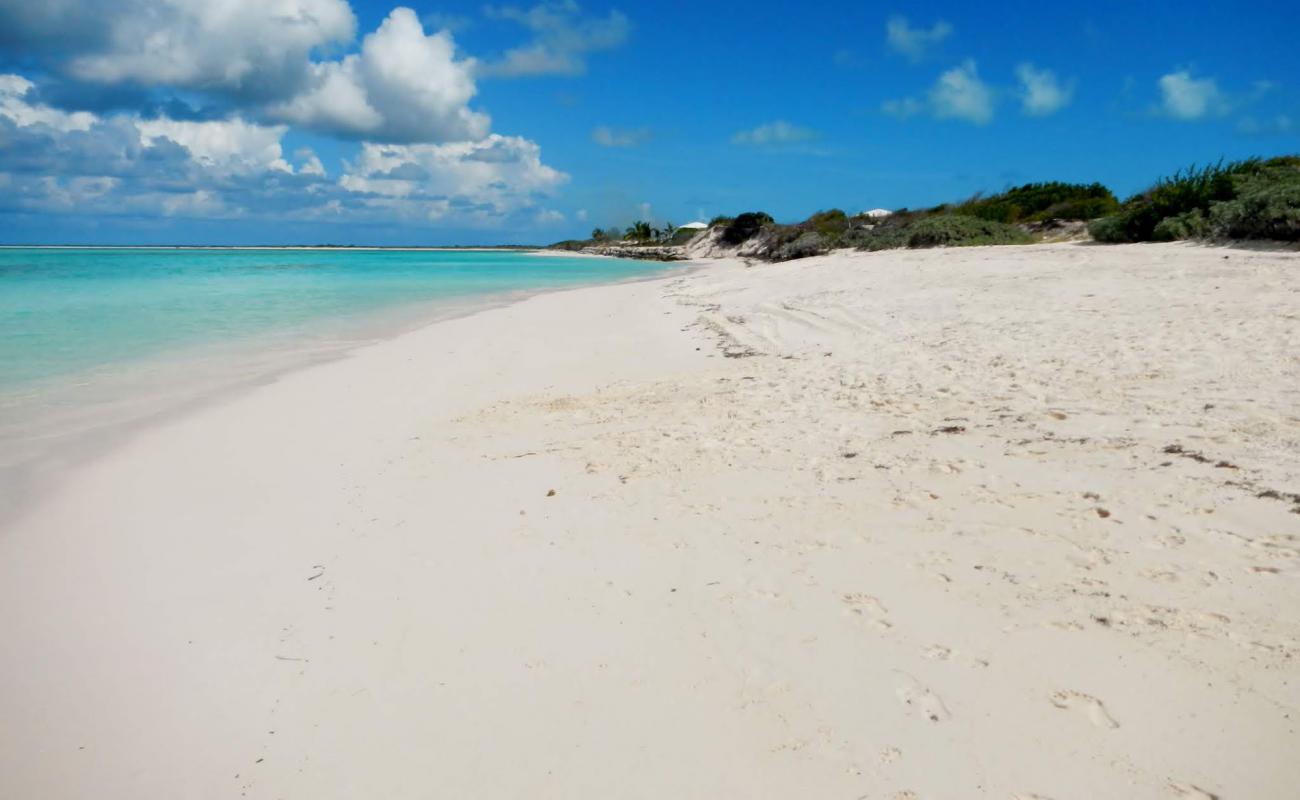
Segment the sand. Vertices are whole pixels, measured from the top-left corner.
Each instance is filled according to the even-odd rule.
[[[1288,798],[1300,783],[1300,445],[1300,255],[1185,246],[1046,246],[833,256],[772,266],[723,261],[660,280],[554,293],[410,332],[151,428],[77,470],[0,535],[0,796],[20,798],[1052,798]]]

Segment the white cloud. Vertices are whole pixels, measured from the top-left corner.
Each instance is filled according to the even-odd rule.
[[[294,156],[301,164],[298,170],[299,174],[326,177],[327,174],[323,164],[313,150],[304,147],[295,151]]]
[[[271,170],[292,173],[292,168],[282,157],[281,139],[288,129],[284,126],[263,126],[246,122],[239,118],[217,121],[180,121],[163,118],[135,120],[142,141],[147,147],[159,139],[166,139],[185,148],[196,163],[215,174],[247,174]]]
[[[24,99],[34,86],[32,82],[16,74],[0,74],[0,115],[10,119],[16,126],[44,125],[60,131],[88,130],[95,121],[95,115],[85,112],[66,112],[41,104],[31,104]]]
[[[350,191],[370,195],[369,205],[396,209],[402,213],[437,219],[455,211],[479,221],[535,206],[538,196],[548,195],[568,180],[568,176],[541,163],[539,146],[525,139],[492,134],[482,141],[440,144],[387,145],[364,143],[358,157],[347,164],[339,185]]]
[[[351,41],[355,35],[355,18],[346,0],[69,0],[55,4],[64,19],[82,17],[103,28],[101,40],[89,51],[70,60],[70,73],[85,81],[110,84],[128,82],[203,90],[221,90],[246,95],[291,91],[305,75],[310,53],[323,46]],[[59,23],[56,17],[45,22]]]
[[[991,89],[979,78],[975,61],[968,59],[961,65],[942,74],[928,96],[935,117],[961,119],[977,124],[985,124],[993,118],[993,95]]]
[[[589,214],[588,210],[584,208],[585,209],[578,209],[575,213],[575,217],[578,221],[582,222],[586,222],[589,218]]]
[[[637,146],[649,140],[652,135],[648,128],[628,129],[617,129],[604,126],[600,126],[592,130],[591,138],[593,142],[604,147],[617,148],[625,148]]]
[[[483,65],[480,73],[485,76],[511,78],[545,75],[582,75],[586,70],[586,57],[588,53],[616,48],[625,41],[631,28],[628,18],[621,11],[613,10],[605,17],[584,18],[576,0],[556,0],[542,3],[525,10],[515,7],[487,7],[489,17],[513,21],[529,29],[534,35],[533,41],[523,46],[509,50],[498,60]]]
[[[1212,78],[1194,78],[1188,70],[1180,70],[1163,76],[1157,81],[1161,97],[1161,111],[1172,118],[1183,120],[1195,120],[1210,116],[1222,116],[1230,110],[1227,98]]]
[[[347,0],[47,0],[39,4],[0,0],[0,42],[27,53],[31,61],[89,97],[102,98],[104,85],[127,91],[181,90],[186,98],[234,111],[245,118],[291,123],[335,136],[397,142],[440,142],[483,138],[489,130],[489,117],[468,107],[476,92],[474,59],[457,57],[455,42],[447,30],[426,36],[418,17],[410,8],[395,7],[377,29],[362,40],[359,51],[340,58],[321,58],[356,41],[356,22]],[[57,8],[57,14],[37,9]]]
[[[763,124],[751,129],[738,132],[732,136],[731,143],[739,145],[765,146],[797,143],[811,140],[817,138],[818,134],[815,130],[797,125],[781,120]]]
[[[555,225],[564,223],[566,219],[565,215],[559,211],[551,209],[540,209],[535,218],[535,222],[540,225]]]
[[[295,98],[268,108],[270,117],[344,136],[392,142],[439,142],[481,139],[489,131],[490,117],[467,107],[476,91],[473,59],[456,60],[455,42],[446,30],[426,36],[419,20],[411,9],[395,8],[376,31],[364,37],[360,52],[338,61],[313,65],[312,87]]]
[[[29,83],[15,75],[0,76],[0,209],[36,212],[127,214],[220,218],[256,215],[262,218],[308,219],[335,218],[350,221],[438,221],[469,227],[495,227],[512,220],[521,225],[557,222],[556,212],[544,210],[539,203],[567,181],[568,176],[542,163],[539,145],[524,138],[490,135],[479,141],[438,144],[363,144],[338,180],[330,180],[318,156],[307,147],[293,152],[294,167],[284,156],[283,141],[287,125],[260,125],[240,118],[206,121],[145,118],[128,114],[101,116],[83,112],[76,125],[48,123],[62,113],[26,100]]]
[[[994,113],[994,91],[980,79],[975,61],[968,59],[960,65],[941,74],[924,99],[906,98],[886,101],[881,105],[884,113],[904,119],[926,111],[936,119],[959,119],[982,125],[992,120]]]
[[[948,22],[939,19],[930,29],[913,28],[903,15],[892,15],[886,23],[886,42],[891,49],[906,56],[913,61],[920,61],[929,49],[951,36],[954,29]]]
[[[1049,115],[1068,105],[1072,100],[1074,89],[1073,83],[1062,84],[1052,70],[1039,69],[1028,63],[1022,63],[1016,67],[1016,74],[1020,84],[1020,96],[1023,113],[1033,116],[1044,116]]]

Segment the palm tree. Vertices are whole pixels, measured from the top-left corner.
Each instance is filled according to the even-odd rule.
[[[637,241],[646,241],[653,237],[654,230],[649,222],[638,220],[632,226],[627,229],[626,238]]]

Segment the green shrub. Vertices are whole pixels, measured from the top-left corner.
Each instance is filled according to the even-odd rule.
[[[1133,241],[1130,235],[1124,218],[1117,214],[1090,221],[1088,228],[1089,233],[1096,241],[1106,243],[1120,243]]]
[[[723,231],[722,238],[727,244],[738,245],[747,241],[760,231],[766,225],[771,225],[775,222],[771,216],[763,212],[749,212],[738,215]]]
[[[832,243],[827,237],[815,231],[802,231],[792,240],[777,247],[773,252],[773,260],[782,261],[798,259],[824,254],[831,249]]]
[[[825,238],[831,243],[837,242],[850,227],[850,222],[846,213],[839,209],[833,209],[826,211],[820,211],[812,215],[800,226],[819,234]]]
[[[870,228],[852,229],[843,238],[840,244],[872,251],[901,248],[924,248],[944,246],[967,246],[1013,244],[1024,244],[1034,241],[1034,237],[1020,228],[1000,222],[952,213],[916,213],[912,214],[897,214]]]
[[[1186,215],[1198,210],[1205,215],[1214,203],[1232,199],[1234,192],[1234,177],[1256,172],[1262,167],[1258,158],[1226,164],[1222,162],[1198,168],[1194,166],[1162,179],[1150,188],[1128,199],[1116,215],[1116,219],[1100,226],[1100,233],[1093,231],[1094,238],[1108,242],[1136,242],[1157,240],[1156,228],[1166,219]],[[1161,227],[1160,236],[1164,237],[1189,228],[1184,222],[1171,222]]]
[[[905,226],[878,226],[868,229],[855,229],[848,232],[840,241],[843,246],[852,247],[863,250],[875,251],[907,247],[907,230]]]
[[[1009,224],[1053,219],[1072,220],[1089,220],[1118,211],[1119,203],[1109,189],[1099,183],[1086,185],[1057,182],[1025,184],[991,197],[976,197],[950,209],[956,214]]]
[[[1300,214],[1300,156],[1283,156],[1264,161],[1255,159],[1183,170],[1127,200],[1117,214],[1092,222],[1090,232],[1097,241],[1112,243],[1204,238],[1252,238],[1297,239],[1297,218]]]
[[[723,215],[716,216],[708,223],[710,228],[715,227],[724,227],[729,225],[734,221],[734,217]]]
[[[687,244],[701,232],[694,229],[684,228],[675,231],[670,238],[664,241],[664,244],[671,246],[678,246]]]
[[[1208,219],[1202,210],[1198,208],[1179,215],[1165,218],[1156,224],[1151,237],[1153,241],[1172,241],[1195,238],[1204,238],[1209,234]]]
[[[1235,181],[1235,198],[1216,204],[1210,209],[1209,230],[1213,236],[1224,238],[1300,241],[1300,156],[1272,160],[1256,174],[1240,176]]]
[[[1013,226],[999,222],[954,214],[941,214],[924,217],[910,226],[907,242],[907,247],[918,248],[945,246],[967,246],[1028,243],[1033,240],[1029,234]]]

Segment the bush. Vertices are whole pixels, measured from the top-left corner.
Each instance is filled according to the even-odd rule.
[[[1152,235],[1152,240],[1165,242],[1193,238],[1204,238],[1209,234],[1208,220],[1204,213],[1199,208],[1179,215],[1165,218],[1155,225]]]
[[[1090,224],[1090,232],[1097,241],[1113,243],[1202,238],[1252,238],[1297,239],[1300,213],[1300,156],[1285,156],[1263,161],[1255,159],[1183,170],[1126,201],[1118,213]]]
[[[1209,228],[1211,235],[1224,238],[1300,241],[1300,158],[1293,157],[1289,159],[1276,159],[1255,175],[1241,176],[1235,182],[1236,198],[1213,205],[1210,212]]]
[[[849,232],[841,241],[842,245],[863,250],[874,251],[906,247],[908,234],[906,226],[885,226],[879,225],[869,229],[855,229]]]
[[[1091,221],[1088,226],[1089,233],[1097,242],[1112,243],[1133,242],[1126,226],[1126,220],[1118,215],[1112,215]]]
[[[814,214],[800,226],[806,229],[815,232],[827,239],[829,243],[837,242],[850,227],[850,221],[846,213],[839,209],[832,209],[827,211],[820,211]]]
[[[1214,203],[1232,199],[1234,192],[1234,177],[1255,172],[1261,168],[1261,162],[1255,159],[1225,164],[1221,162],[1199,168],[1194,166],[1159,181],[1149,189],[1128,199],[1112,220],[1090,230],[1099,242],[1136,242],[1157,240],[1157,236],[1166,237],[1195,227],[1191,212],[1198,211],[1206,215]],[[1183,216],[1182,221],[1173,221],[1161,226],[1162,221]]]
[[[722,238],[727,244],[738,245],[747,241],[760,231],[766,225],[771,225],[775,222],[771,216],[763,212],[749,212],[738,215],[723,231]]]
[[[887,218],[871,228],[853,229],[846,234],[841,244],[872,251],[900,248],[924,248],[944,246],[970,246],[1030,243],[1035,238],[1022,229],[999,222],[951,213],[903,213]]]
[[[1021,222],[1035,222],[1053,219],[1070,220],[1087,220],[1113,213],[1119,209],[1118,201],[1110,190],[1100,183],[1086,185],[1057,182],[1048,182],[1022,185],[988,198],[976,197],[950,210],[956,214],[1010,224]]]
[[[774,250],[773,255],[774,260],[783,261],[804,258],[823,254],[831,250],[831,242],[827,237],[815,231],[804,231],[791,241],[781,245]]]
[[[908,247],[919,248],[946,246],[968,246],[1029,243],[1033,238],[1024,231],[1004,223],[953,214],[942,214],[924,217],[909,227]]]
[[[678,246],[687,244],[701,232],[694,229],[684,228],[675,231],[672,236],[663,242],[665,244],[669,246]]]

